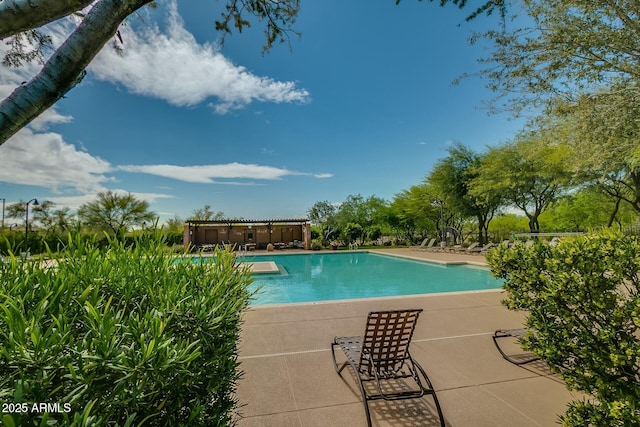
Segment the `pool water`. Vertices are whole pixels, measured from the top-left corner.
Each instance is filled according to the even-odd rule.
[[[364,252],[331,254],[306,254],[250,256],[240,258],[248,262],[275,261],[281,273],[253,275],[254,282],[250,287],[257,291],[251,304],[256,305],[366,298],[447,292],[480,290],[501,288],[502,282],[492,277],[487,269],[462,265],[448,266]]]

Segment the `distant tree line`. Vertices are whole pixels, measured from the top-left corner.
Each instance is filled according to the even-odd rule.
[[[69,233],[91,236],[98,235],[104,238],[108,236],[124,240],[134,228],[147,225],[152,228],[157,215],[149,209],[148,202],[137,198],[131,194],[106,191],[97,194],[96,199],[80,206],[75,214],[67,207],[57,208],[54,202],[47,200],[29,204],[29,223],[26,223],[27,203],[23,201],[7,205],[5,213],[5,226],[0,232],[0,252],[5,254],[10,250],[16,253],[27,250],[32,253],[45,252],[47,246],[54,251],[67,243]]]
[[[10,250],[17,254],[27,249],[32,253],[45,252],[47,247],[54,251],[61,248],[67,244],[69,234],[78,234],[91,239],[95,237],[107,246],[110,239],[124,240],[134,245],[140,235],[161,232],[166,245],[182,246],[185,219],[175,215],[159,225],[157,214],[150,210],[149,203],[129,193],[107,191],[98,193],[95,199],[81,205],[75,213],[68,207],[58,208],[54,202],[47,200],[29,204],[29,224],[26,232],[26,201],[21,201],[7,205],[5,211],[5,226],[0,229],[0,254],[5,254]],[[221,211],[214,211],[209,203],[194,210],[188,219],[195,220],[208,220],[225,219],[225,214]]]
[[[470,237],[482,243],[489,241],[491,231],[495,240],[508,237],[512,232],[583,231],[594,228],[631,225],[637,221],[640,210],[640,170],[637,165],[638,152],[635,135],[639,134],[638,122],[629,116],[624,129],[616,133],[608,123],[609,117],[587,114],[581,108],[558,105],[558,109],[532,120],[513,140],[489,148],[480,154],[459,143],[449,147],[447,156],[437,161],[422,182],[400,192],[390,202],[376,197],[348,196],[343,203],[317,202],[309,210],[310,219],[317,227],[319,236],[325,241],[334,239],[348,242],[374,240],[383,235],[390,235],[402,243],[415,243],[428,236],[449,237],[457,241]]]

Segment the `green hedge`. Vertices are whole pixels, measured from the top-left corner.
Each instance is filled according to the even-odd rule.
[[[0,402],[24,403],[8,407],[13,414],[3,413],[4,425],[124,426],[129,425],[162,426],[226,426],[231,424],[236,403],[233,394],[239,375],[236,346],[240,325],[240,316],[250,297],[247,287],[251,280],[248,271],[236,267],[234,254],[227,252],[216,252],[217,263],[176,263],[158,239],[149,239],[132,247],[113,240],[105,249],[77,237],[69,241],[62,253],[48,255],[57,261],[57,267],[47,267],[35,262],[22,263],[14,256],[0,266]],[[34,403],[58,404],[61,411],[38,413],[32,408]],[[26,413],[15,413],[20,409],[27,409]]]
[[[508,297],[504,302],[508,308],[516,310],[523,309],[528,311],[526,322],[532,333],[522,340],[523,346],[541,357],[553,370],[561,375],[570,389],[586,393],[590,399],[571,402],[561,421],[564,426],[640,426],[640,239],[606,231],[601,233],[562,240],[556,247],[540,244],[531,247],[521,244],[508,248],[502,245],[486,256],[495,276],[506,280],[505,287]]]

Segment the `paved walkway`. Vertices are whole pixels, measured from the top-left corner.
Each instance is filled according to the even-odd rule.
[[[373,310],[423,308],[412,346],[412,354],[428,373],[436,390],[449,427],[506,427],[553,426],[569,400],[574,399],[559,379],[551,374],[539,361],[520,368],[505,361],[495,349],[491,336],[496,329],[521,327],[523,318],[521,314],[510,312],[501,306],[502,291],[477,292],[429,295],[417,297],[396,297],[322,303],[254,307],[246,313],[239,350],[244,378],[240,381],[237,395],[242,405],[239,427],[324,427],[328,426],[366,427],[366,420],[357,384],[349,370],[343,371],[344,379],[337,375],[333,367],[329,346],[335,335],[345,336],[362,334],[367,313]],[[414,402],[375,402],[371,404],[374,426],[423,426],[438,425],[429,398]],[[394,249],[386,251],[401,255],[450,262],[462,261],[483,262],[483,256]]]

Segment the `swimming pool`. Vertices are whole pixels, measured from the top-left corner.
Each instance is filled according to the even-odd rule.
[[[365,252],[350,252],[351,253],[270,255],[248,256],[240,259],[249,262],[275,261],[279,269],[279,273],[254,275],[255,282],[251,286],[252,290],[258,290],[251,304],[257,305],[351,299],[461,291],[496,289],[501,287],[502,282],[492,277],[487,269],[462,265],[448,266]]]

